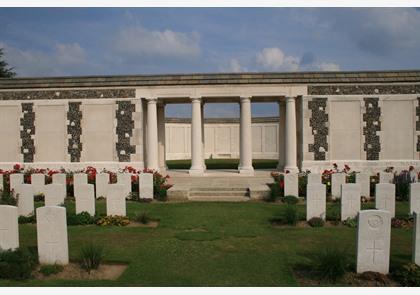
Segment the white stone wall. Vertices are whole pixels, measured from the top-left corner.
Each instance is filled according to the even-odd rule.
[[[205,123],[204,129],[205,137],[205,158],[239,158],[239,123]],[[279,155],[279,140],[278,136],[279,132],[279,123],[269,122],[264,123],[252,123],[252,133],[253,159],[278,159]],[[182,159],[190,159],[191,155],[191,134],[190,123],[166,123],[165,127],[166,139],[166,156],[167,160]]]

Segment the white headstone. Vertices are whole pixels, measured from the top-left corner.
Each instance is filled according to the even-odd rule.
[[[65,192],[67,196],[67,181],[66,179],[67,177],[65,173],[56,173],[52,175],[52,183],[55,184],[61,184],[65,186]]]
[[[412,249],[413,252],[412,257],[413,263],[418,264],[416,265],[420,266],[420,217],[420,213],[417,212],[413,212],[414,219],[413,238],[413,244]]]
[[[86,184],[88,183],[87,178],[87,174],[85,173],[74,173],[73,176],[73,192],[75,196],[76,194],[76,187],[82,184]]]
[[[153,174],[151,173],[141,173],[139,176],[139,197],[142,199],[153,199],[154,194],[153,183]]]
[[[125,197],[128,197],[130,195],[131,191],[131,173],[118,173],[117,176],[117,184],[122,185],[123,185],[123,193]]]
[[[379,183],[393,183],[394,178],[394,174],[393,173],[385,172],[380,172],[380,176]]]
[[[124,185],[120,184],[110,184],[108,187],[106,202],[107,214],[108,216],[113,215],[126,216],[126,202],[125,197]]]
[[[82,184],[78,186],[77,193],[79,194],[75,195],[76,210],[76,214],[78,214],[85,211],[89,213],[92,216],[96,215],[95,214],[95,206],[94,185],[92,184]]]
[[[21,216],[28,216],[34,214],[34,194],[35,196],[33,185],[31,184],[21,184],[17,186],[15,191],[18,196],[18,214]]]
[[[344,173],[333,173],[331,176],[331,193],[333,198],[336,199],[341,197],[341,185],[345,183],[346,183],[346,174]]]
[[[102,197],[106,198],[106,194],[108,190],[109,180],[109,174],[107,173],[99,173],[97,174],[96,175],[96,198],[98,198]]]
[[[296,173],[287,173],[285,174],[284,175],[284,196],[293,196],[297,197],[299,196],[298,189],[298,174]]]
[[[341,201],[341,220],[343,221],[349,218],[355,218],[360,210],[361,204],[360,197],[361,199],[361,188],[360,184],[352,183],[342,184]]]
[[[321,174],[315,173],[309,173],[307,176],[307,184],[321,184],[322,182],[321,183],[322,178]]]
[[[65,194],[65,186],[61,184],[50,184],[45,186],[45,206],[57,206],[64,203],[66,195]]]
[[[361,196],[368,198],[370,197],[370,175],[366,173],[357,173],[356,176],[356,183],[360,184],[361,186]]]
[[[362,273],[368,271],[378,272],[386,275],[389,271],[390,251],[391,216],[388,211],[380,210],[361,210],[358,215],[357,246],[357,273]]]
[[[409,176],[410,174],[410,179],[411,183],[415,183],[418,182],[418,175],[416,171],[412,170],[411,172],[410,170]]]
[[[53,206],[47,206],[45,207],[40,207],[36,209],[37,223],[37,237],[39,261],[42,264],[59,264],[63,265],[68,264],[69,260],[68,249],[68,238],[67,234],[66,211],[65,207]]]
[[[24,175],[20,173],[12,173],[14,174],[10,174],[10,190],[15,190],[16,186],[24,183]]]
[[[0,205],[0,249],[3,250],[9,250],[9,249],[13,250],[19,247],[18,216],[18,208],[14,206],[4,205]]]
[[[306,220],[309,220],[314,217],[318,217],[325,220],[326,216],[326,184],[311,184],[307,186],[306,207]]]
[[[388,211],[391,213],[391,218],[395,217],[395,186],[394,184],[386,183],[378,183],[380,184],[376,184],[375,203],[376,210],[377,209]]]
[[[420,183],[411,183],[410,186],[410,198],[409,196],[410,202],[410,214],[413,214],[413,212],[418,212],[420,215]]]
[[[4,181],[3,174],[0,174],[0,190],[2,190],[3,192],[4,188]]]
[[[34,189],[35,195],[44,194],[45,180],[45,175],[40,173],[33,173],[35,174],[31,174],[31,184],[32,184]]]

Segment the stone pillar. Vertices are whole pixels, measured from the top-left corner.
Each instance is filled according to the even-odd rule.
[[[163,171],[167,169],[166,163],[165,136],[165,106],[162,102],[162,104],[157,104],[157,109],[158,131],[158,152],[159,170]]]
[[[285,119],[286,117],[285,136],[286,140],[285,151],[285,165],[284,170],[287,170],[291,172],[298,172],[297,161],[297,141],[296,118],[296,101],[295,97],[286,97],[286,114]]]
[[[157,170],[159,169],[158,162],[158,137],[157,114],[157,98],[148,98],[147,101],[147,169]]]
[[[203,157],[202,152],[203,148],[202,135],[202,128],[201,123],[202,125],[201,108],[201,98],[191,98],[192,103],[191,104],[192,108],[191,129],[191,167],[188,174],[195,175],[201,175],[204,173],[203,166]]]
[[[205,133],[204,116],[204,102],[202,102],[201,107],[201,117],[202,121],[201,126],[202,126],[201,130],[202,136],[202,146],[203,164],[203,170],[206,170],[206,166],[205,161],[206,158],[205,153]]]
[[[248,174],[253,175],[254,171],[252,164],[252,133],[251,110],[251,101],[249,97],[241,97],[240,100],[240,161],[238,169],[240,174]]]
[[[280,101],[278,102],[279,106],[279,117],[278,142],[279,160],[277,168],[279,170],[283,170],[285,166],[285,144],[286,140],[285,135],[286,113],[286,106],[284,101]]]

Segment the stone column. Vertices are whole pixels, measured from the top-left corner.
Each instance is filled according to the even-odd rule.
[[[278,138],[278,142],[279,160],[277,168],[279,170],[283,170],[285,166],[285,144],[286,140],[285,135],[286,113],[286,106],[284,101],[280,101],[278,102],[279,108],[279,121]]]
[[[202,102],[201,107],[201,117],[202,121],[201,125],[202,141],[202,146],[203,164],[203,170],[206,170],[205,157],[206,159],[205,152],[205,133],[204,116],[204,102]]]
[[[147,169],[159,170],[158,161],[158,137],[157,114],[157,98],[148,98],[147,101]]]
[[[253,175],[254,171],[252,165],[252,133],[251,110],[251,101],[249,97],[241,97],[240,100],[240,163],[238,169],[240,174],[248,174]]]
[[[286,117],[285,136],[286,140],[285,151],[285,165],[284,170],[287,170],[291,172],[298,172],[297,161],[297,141],[296,118],[296,101],[295,97],[286,97],[286,114],[285,119]]]
[[[195,175],[201,175],[204,173],[203,166],[203,158],[202,151],[203,147],[202,136],[202,128],[201,123],[202,125],[201,108],[201,98],[191,98],[192,103],[191,104],[192,108],[191,129],[191,167],[188,174]]]
[[[166,163],[165,136],[165,104],[159,104],[161,103],[157,104],[157,110],[158,132],[158,154],[159,170],[163,171],[167,169]]]

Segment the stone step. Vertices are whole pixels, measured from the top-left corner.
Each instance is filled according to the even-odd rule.
[[[249,195],[248,191],[247,190],[237,191],[206,191],[192,190],[189,192],[189,196],[216,196],[237,197],[245,197]]]
[[[233,196],[212,196],[214,195],[208,196],[192,196],[190,195],[188,199],[188,200],[193,201],[210,201],[210,202],[214,201],[233,202],[238,202],[249,201],[250,199],[249,197]]]
[[[200,187],[198,186],[194,187],[194,186],[190,188],[190,191],[224,191],[222,192],[231,191],[248,191],[248,188],[246,187],[228,187],[224,186],[218,187]]]

